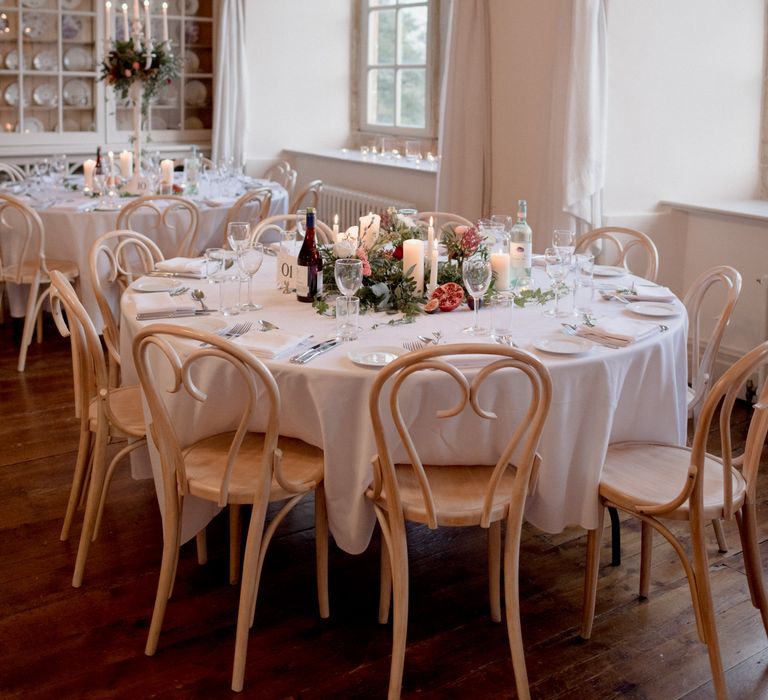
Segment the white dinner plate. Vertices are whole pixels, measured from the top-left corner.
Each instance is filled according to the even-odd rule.
[[[185,14],[188,15],[192,14],[196,14],[199,8],[199,0],[185,0],[184,2]]]
[[[184,55],[185,69],[187,73],[197,73],[199,69],[200,63],[199,57],[195,52],[190,50],[185,50]]]
[[[584,338],[566,336],[562,337],[548,337],[536,339],[532,342],[533,347],[541,351],[548,353],[562,355],[575,355],[582,354],[589,351],[593,347],[593,343]]]
[[[23,17],[24,28],[23,29],[24,37],[29,40],[37,40],[43,38],[48,32],[48,16],[36,13],[25,13]]]
[[[204,127],[202,120],[194,116],[190,116],[185,119],[184,125],[184,129],[195,130],[203,129]]]
[[[45,131],[45,126],[40,120],[34,117],[25,117],[22,123],[17,123],[15,127],[15,132],[28,133],[40,133]]]
[[[22,6],[33,9],[40,9],[45,7],[47,0],[22,0]]]
[[[148,293],[153,292],[164,292],[181,286],[180,280],[165,278],[150,278],[144,277],[135,281],[131,284],[131,288],[135,291]]]
[[[655,317],[663,317],[676,316],[680,314],[680,309],[674,304],[662,302],[646,302],[634,302],[627,305],[626,309],[640,315]]]
[[[92,54],[84,48],[79,46],[69,48],[64,54],[63,61],[65,69],[69,71],[87,71],[92,70],[93,66]]]
[[[80,6],[81,0],[61,0],[62,9],[71,10],[77,9]]]
[[[57,53],[52,50],[43,50],[34,55],[33,62],[34,68],[39,71],[55,71],[58,67]]]
[[[63,87],[63,98],[66,105],[73,106],[86,107],[90,106],[91,98],[91,89],[85,81],[78,79],[73,79],[65,83]]]
[[[613,277],[624,276],[630,273],[624,268],[619,266],[599,265],[594,265],[593,272],[594,276],[607,277]]]
[[[54,107],[57,103],[57,91],[54,85],[47,83],[43,83],[36,87],[33,92],[33,100],[36,105],[46,107]]]
[[[189,80],[185,86],[185,101],[187,105],[194,106],[202,106],[205,104],[207,97],[207,89],[204,83],[198,80]]]
[[[362,348],[349,352],[348,357],[352,362],[358,365],[368,367],[382,367],[393,361],[406,352],[404,349],[395,347],[377,346]]]
[[[15,82],[9,84],[4,93],[4,97],[5,103],[11,106],[18,106],[20,97],[19,83]],[[25,85],[24,94],[24,105],[25,107],[29,105],[31,96],[31,90],[29,85]]]

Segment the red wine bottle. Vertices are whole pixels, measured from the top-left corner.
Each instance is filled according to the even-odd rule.
[[[104,171],[101,153],[101,146],[97,147],[96,159],[94,169],[94,174],[101,175]]]
[[[306,217],[305,236],[297,258],[296,279],[297,299],[302,302],[313,302],[318,295],[322,294],[323,286],[323,265],[322,258],[317,248],[315,240],[315,208],[307,208]]]

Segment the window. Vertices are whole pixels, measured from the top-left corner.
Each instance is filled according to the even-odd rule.
[[[359,78],[357,101],[357,126],[360,131],[432,138],[436,135],[437,63],[439,31],[436,0],[360,0],[358,60]]]

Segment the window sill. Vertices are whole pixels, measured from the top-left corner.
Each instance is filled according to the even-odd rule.
[[[425,161],[415,162],[407,161],[401,157],[397,159],[384,157],[376,155],[362,155],[359,150],[343,148],[324,151],[312,151],[306,150],[284,149],[284,153],[323,158],[339,161],[343,161],[372,166],[412,171],[413,172],[435,174],[438,170],[438,161]]]
[[[733,217],[768,222],[768,200],[756,200],[744,200],[720,202],[687,202],[665,201],[659,202],[662,206],[672,209],[684,211],[690,213],[702,213]]]

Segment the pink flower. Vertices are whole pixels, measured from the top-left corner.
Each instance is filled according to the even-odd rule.
[[[371,267],[367,255],[367,253],[364,247],[361,246],[356,249],[356,254],[359,259],[362,260],[363,266],[363,276],[370,276],[371,272]]]
[[[139,70],[140,66],[139,62],[137,61],[135,61],[134,63],[133,61],[132,68],[135,70]]]
[[[124,72],[125,77],[131,77],[132,73],[133,72],[129,69],[125,69]]]
[[[469,229],[469,227],[465,225],[459,225],[454,227],[454,231],[457,236],[463,236]]]

